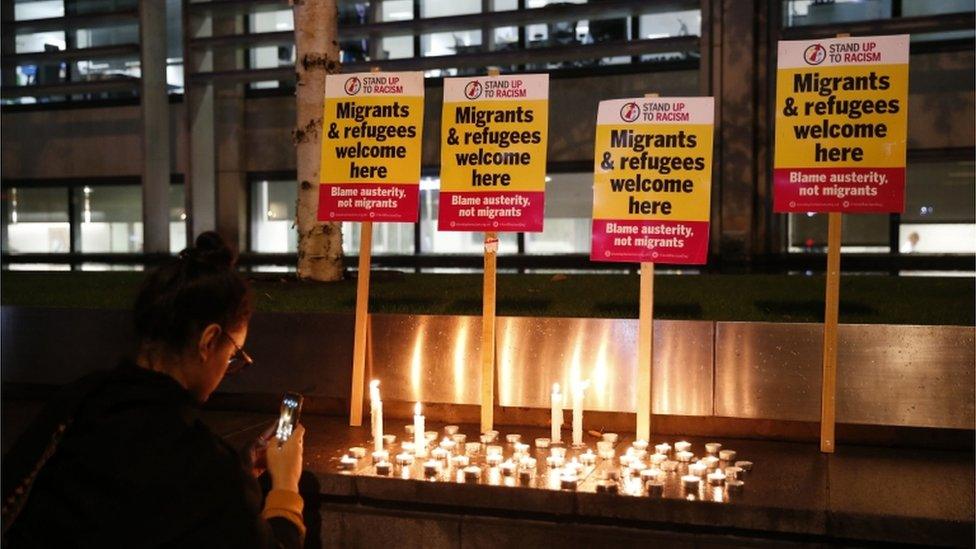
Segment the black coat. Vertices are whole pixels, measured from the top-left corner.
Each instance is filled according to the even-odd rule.
[[[170,376],[137,367],[130,361],[113,370],[91,375],[71,385],[49,404],[3,461],[4,522],[9,522],[11,510],[20,509],[5,536],[5,547],[64,546],[81,547],[300,547],[301,537],[298,527],[285,518],[262,519],[262,492],[239,453],[201,423],[198,406],[191,395]],[[30,475],[61,425],[65,427],[54,452],[38,472],[21,506],[16,491]]]

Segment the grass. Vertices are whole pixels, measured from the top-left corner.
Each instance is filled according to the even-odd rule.
[[[823,276],[751,275],[662,275],[655,277],[654,318],[794,322],[821,322],[823,315],[824,281]],[[970,278],[843,276],[841,284],[840,322],[867,323],[975,325],[976,281]],[[638,310],[638,276],[600,274],[559,276],[506,274],[498,276],[498,315],[637,318]],[[25,273],[4,271],[0,277],[0,303],[5,305],[126,309],[130,306],[143,274],[127,272]],[[370,312],[481,315],[482,276],[478,274],[406,274],[395,272],[374,272],[371,281]],[[292,277],[260,277],[252,279],[256,308],[260,311],[300,311],[353,312],[356,286],[354,279],[333,283],[299,282]]]

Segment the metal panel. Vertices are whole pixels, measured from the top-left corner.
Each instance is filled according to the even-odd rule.
[[[973,429],[976,386],[974,339],[975,330],[971,327],[943,326],[867,325],[841,325],[839,333],[837,403],[837,422],[847,423]]]
[[[841,325],[839,330],[837,422],[861,424],[972,429],[974,421],[974,386],[976,382],[973,328],[948,326]],[[720,322],[716,324],[715,397],[716,416],[819,422],[822,357],[822,326],[817,324],[793,324]]]
[[[455,316],[372,314],[369,320],[369,336],[367,360],[369,376],[381,380],[383,399],[462,404],[479,404],[481,318],[474,316]]]
[[[558,382],[565,388],[575,375],[592,381],[584,405],[587,410],[633,412],[636,407],[636,320],[562,318],[500,317],[497,329],[498,363],[497,369],[499,402],[502,406],[548,408],[552,384]],[[373,376],[384,380],[384,398],[465,404],[478,404],[480,340],[480,317],[381,315],[371,315],[370,347]],[[712,396],[712,323],[689,321],[656,321],[655,326],[655,414],[710,415]]]
[[[735,322],[717,322],[716,327],[715,350],[715,416],[727,417],[759,418],[804,421],[820,421],[820,403],[822,326],[817,324]]]

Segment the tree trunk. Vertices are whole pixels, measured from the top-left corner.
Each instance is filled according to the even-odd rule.
[[[336,0],[295,0],[293,9],[296,51],[296,128],[293,133],[293,141],[296,147],[298,183],[297,220],[298,240],[298,278],[320,281],[333,281],[342,279],[343,269],[342,235],[340,223],[322,223],[317,220],[319,188],[320,152],[323,122],[325,75],[340,72],[339,59]]]

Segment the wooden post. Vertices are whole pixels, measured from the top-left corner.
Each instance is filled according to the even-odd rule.
[[[636,439],[651,442],[651,419],[653,411],[652,399],[653,391],[653,291],[654,262],[645,262],[640,264],[639,316],[638,337],[637,394],[637,416]],[[649,93],[644,96],[648,98],[658,97],[658,93]]]
[[[836,370],[837,366],[837,339],[839,308],[839,297],[842,213],[831,211],[828,215],[828,240],[823,351],[821,440],[821,452],[832,453],[835,447]]]
[[[361,223],[361,229],[357,281],[356,306],[355,310],[353,362],[350,401],[350,426],[361,426],[362,422],[365,382],[364,378],[365,372],[369,290],[370,282],[372,231],[372,222],[366,221]],[[379,72],[379,67],[372,67],[370,72]]]
[[[839,310],[839,295],[842,216],[841,212],[828,212],[828,223],[827,264],[824,326],[822,379],[821,446],[822,453],[833,453],[835,449],[836,374],[837,366],[837,337]],[[849,33],[836,34],[837,38],[850,37]]]
[[[498,242],[497,233],[486,231],[484,241],[483,305],[481,349],[481,433],[493,430],[495,357],[496,297],[496,266]],[[488,71],[488,76],[493,77],[499,76],[500,72],[498,68],[492,66]]]

